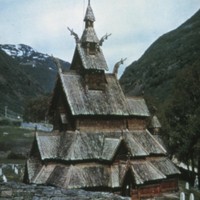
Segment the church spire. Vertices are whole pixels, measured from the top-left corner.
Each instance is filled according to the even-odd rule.
[[[81,38],[82,45],[84,42],[86,46],[90,46],[91,45],[87,43],[99,44],[99,40],[95,32],[93,24],[95,20],[95,17],[92,9],[90,4],[90,0],[88,0],[88,4],[84,20],[85,22],[85,30],[84,28],[83,34]]]
[[[95,17],[92,9],[90,4],[90,0],[88,0],[88,4],[85,16],[84,20],[86,24],[86,27],[88,27],[92,26],[93,28],[93,22],[95,21]]]

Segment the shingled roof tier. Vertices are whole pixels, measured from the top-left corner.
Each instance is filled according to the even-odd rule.
[[[42,160],[48,159],[53,160],[73,161],[94,160],[101,160],[112,161],[115,156],[117,151],[122,143],[123,142],[126,146],[130,153],[130,157],[136,157],[154,155],[165,155],[166,151],[158,142],[147,130],[142,131],[140,130],[136,131],[132,131],[124,130],[126,131],[109,133],[109,132],[88,133],[76,131],[75,132],[71,131],[61,134],[37,133],[36,138],[39,151]]]
[[[82,47],[81,48],[81,44],[77,44],[76,50],[75,52],[74,59],[76,59],[76,57],[80,57],[82,64],[85,69],[89,69],[104,70],[108,70],[108,67],[103,54],[102,50],[99,48],[95,55],[91,55],[87,53],[87,50]],[[73,66],[73,62],[75,61],[72,61],[72,66]],[[73,67],[71,68],[73,69]]]
[[[98,45],[99,41],[99,40],[93,27],[89,27],[85,29],[81,38],[81,42],[86,42],[97,43]]]
[[[105,91],[99,90],[88,90],[86,85],[85,85],[83,77],[77,73],[78,74],[68,72],[68,73],[60,75],[62,85],[72,113],[74,115],[106,115],[129,116],[150,116],[149,111],[143,98],[125,98],[124,94],[114,74],[106,74],[106,80],[107,84],[105,86]]]
[[[85,13],[84,21],[89,21],[87,20],[94,22],[95,21],[95,17],[93,11],[91,7],[90,2],[89,2],[87,7],[86,14]]]
[[[54,163],[50,163],[46,165],[39,169],[38,175],[32,178],[32,183],[41,184],[45,182],[48,184],[61,187],[70,189],[73,188],[83,188],[102,187],[117,188],[122,186],[124,178],[128,170],[132,172],[135,180],[135,184],[138,185],[144,184],[145,182],[149,182],[159,180],[166,179],[168,175],[178,174],[180,173],[167,158],[157,157],[155,163],[155,165],[153,164],[154,158],[150,161],[144,159],[137,161],[131,161],[125,162],[123,161],[114,163],[111,165],[99,164],[95,163],[85,164],[67,165]],[[165,163],[165,168],[172,169],[169,174],[169,170],[165,170],[159,169],[157,163],[160,161]],[[28,160],[28,164],[29,162],[33,163],[33,160]]]

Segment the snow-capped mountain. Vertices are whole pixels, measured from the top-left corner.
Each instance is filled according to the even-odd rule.
[[[47,55],[49,54],[44,54],[39,52],[35,50],[31,47],[27,45],[21,44],[13,45],[15,44],[7,44],[1,45],[0,43],[0,49],[4,51],[6,54],[19,61],[21,65],[29,66],[34,67],[38,67],[44,64],[44,62],[46,62],[50,60],[51,61],[47,63],[51,66],[49,66],[48,69],[57,71],[57,67],[52,63],[51,56]]]
[[[0,48],[4,51],[9,55],[13,57],[13,58],[20,57],[29,57],[35,53],[36,52],[32,47],[22,44],[15,45],[11,44],[6,44],[4,45],[0,45]]]
[[[51,92],[53,88],[54,85],[57,72],[57,67],[53,61],[51,56],[47,55],[48,54],[41,53],[35,50],[31,47],[27,45],[23,44],[16,44],[18,45],[10,44],[0,44],[0,50],[4,51],[7,55],[12,57],[17,62],[24,72],[31,76],[37,81],[38,81],[41,86],[44,90],[46,92]],[[69,63],[59,59],[63,70],[65,70],[69,68]]]
[[[57,74],[57,67],[54,62],[51,56],[39,52],[35,50],[31,47],[23,44],[16,45],[10,44],[0,44],[0,105],[0,117],[3,110],[4,106],[8,106],[10,110],[20,113],[22,112],[24,106],[28,99],[42,94],[51,93],[54,87]],[[60,63],[64,71],[69,68],[69,63],[62,60],[60,60]]]

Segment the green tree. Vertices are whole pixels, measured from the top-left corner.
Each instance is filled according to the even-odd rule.
[[[50,99],[49,95],[46,95],[42,96],[41,94],[41,96],[34,98],[30,99],[27,103],[25,107],[23,117],[25,121],[32,122],[39,122],[44,121],[47,116],[47,115],[49,104]]]
[[[163,120],[165,129],[164,131],[165,139],[167,142],[171,154],[175,154],[179,160],[192,165],[194,171],[194,166],[198,166],[199,178],[200,176],[200,142],[200,68],[198,64],[196,64],[191,67],[187,68],[180,73],[178,75],[175,82],[173,94],[170,100],[165,104],[164,109],[164,115]]]

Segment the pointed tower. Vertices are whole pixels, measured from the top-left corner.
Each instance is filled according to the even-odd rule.
[[[88,0],[88,5],[85,16],[84,21],[87,23],[85,24],[89,26],[86,27],[89,27],[91,25],[93,26],[93,22],[95,21],[95,17],[92,9],[90,4],[90,0]],[[92,22],[90,23],[92,24],[89,23],[89,24],[86,22]]]
[[[105,88],[106,81],[105,76],[105,70],[109,70],[104,56],[99,43],[100,42],[95,31],[94,27],[95,17],[89,1],[88,0],[88,4],[86,12],[84,19],[85,24],[85,28],[83,32],[82,36],[80,40],[76,45],[76,49],[73,58],[71,68],[71,70],[74,70],[79,73],[83,75],[87,88],[90,89],[104,90]]]
[[[85,29],[82,36],[82,42],[89,42],[97,44],[99,43],[99,40],[95,32],[94,27],[95,17],[92,9],[90,3],[90,1],[88,1],[88,5],[85,16],[84,20],[85,24]]]

